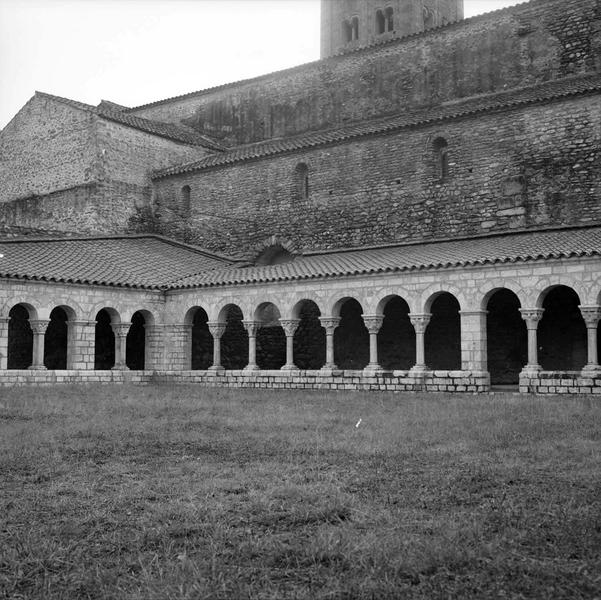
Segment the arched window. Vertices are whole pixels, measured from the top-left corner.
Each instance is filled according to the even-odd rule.
[[[184,216],[188,216],[190,213],[191,189],[189,185],[186,185],[181,188],[180,195],[180,213]]]
[[[437,179],[443,180],[449,177],[448,145],[447,141],[444,138],[440,137],[435,139],[433,144],[435,167],[435,175]]]
[[[352,20],[352,40],[354,41],[359,39],[359,21],[358,17],[353,17]]]
[[[304,163],[299,163],[297,166],[295,171],[296,179],[297,196],[299,200],[304,200],[308,199],[309,195],[309,173],[308,166]]]
[[[428,7],[424,7],[423,10],[423,15],[424,27],[425,29],[430,28],[434,26],[434,14],[433,10]]]
[[[385,33],[386,29],[386,20],[384,14],[381,10],[377,10],[376,15],[376,33],[379,35]]]
[[[394,12],[392,7],[388,7],[385,11],[385,31],[388,32],[392,32],[394,29],[394,21],[393,12]]]
[[[342,25],[343,29],[343,38],[345,43],[349,43],[351,42],[353,38],[353,34],[352,23],[346,20],[345,20]]]

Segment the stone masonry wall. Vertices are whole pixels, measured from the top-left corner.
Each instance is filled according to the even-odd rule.
[[[435,106],[451,100],[504,90],[599,69],[601,65],[601,13],[599,0],[534,0],[507,10],[469,19],[459,23],[400,40],[240,82],[133,109],[133,114],[162,121],[184,123],[233,145],[292,134],[308,130],[342,125],[348,122],[395,113],[417,106]]]
[[[150,176],[151,170],[198,159],[207,153],[203,148],[183,144],[99,118],[95,115],[37,94],[0,134],[0,225],[26,227],[42,230],[88,233],[114,233],[153,230]]]
[[[266,242],[272,235],[291,241],[299,249],[343,247],[541,227],[601,221],[601,106],[598,96],[584,96],[471,117],[338,143],[155,180],[158,226],[163,233],[196,242],[210,249],[228,252],[241,252]],[[440,136],[448,141],[449,177],[442,181],[438,176],[433,141]],[[309,168],[309,198],[300,198],[295,171],[300,162]],[[191,187],[191,214],[186,220],[176,208],[183,185]]]

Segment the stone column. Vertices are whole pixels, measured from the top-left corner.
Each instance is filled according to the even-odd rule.
[[[428,370],[425,360],[425,332],[430,322],[431,317],[431,313],[416,314],[418,313],[408,315],[416,333],[416,363],[411,371],[415,373],[422,373]]]
[[[601,319],[601,307],[597,306],[579,306],[580,310],[587,328],[588,348],[588,357],[587,364],[582,371],[592,375],[601,373],[598,358],[598,349],[597,336],[599,320]]]
[[[258,371],[259,367],[256,363],[256,336],[261,323],[257,321],[242,321],[243,324],[248,334],[249,340],[249,356],[248,363],[244,370],[247,371]]]
[[[461,342],[462,370],[483,373],[487,371],[487,324],[486,319],[488,312],[486,311],[476,310],[478,311],[459,311],[461,323]]]
[[[221,338],[225,332],[227,325],[225,322],[208,322],[207,324],[210,332],[213,338],[213,363],[209,370],[211,371],[218,372],[225,371],[221,363]]]
[[[113,323],[111,326],[115,336],[115,363],[112,369],[115,370],[128,370],[126,363],[126,340],[131,324],[132,323]]]
[[[300,319],[292,319],[290,320],[280,320],[280,324],[282,327],[286,336],[286,363],[282,368],[283,371],[297,371],[298,367],[294,363],[293,347],[294,335],[300,323]]]
[[[9,318],[0,318],[0,370],[6,370],[7,368],[8,340],[8,328]]]
[[[369,363],[365,369],[365,371],[372,372],[378,372],[383,370],[378,361],[377,335],[383,323],[383,316],[371,315],[364,315],[363,318],[364,323],[369,333],[370,339],[370,356]]]
[[[68,332],[67,365],[67,369],[82,370],[93,370],[95,358],[95,333],[96,321],[77,321],[67,321]]]
[[[40,319],[36,320],[29,320],[33,335],[33,349],[32,364],[28,369],[35,370],[45,370],[46,368],[44,364],[44,339],[45,333],[50,322],[49,320]]]
[[[330,371],[336,369],[337,367],[334,361],[334,331],[339,326],[340,318],[336,317],[319,317],[320,322],[326,333],[326,363],[322,368],[322,370]]]
[[[525,373],[536,373],[542,370],[541,366],[538,363],[538,351],[537,332],[538,326],[543,317],[544,309],[540,309],[519,309],[522,317],[526,323],[528,332],[528,363],[524,368],[522,372]]]

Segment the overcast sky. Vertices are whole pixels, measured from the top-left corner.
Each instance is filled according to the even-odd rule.
[[[320,0],[0,0],[0,129],[6,124],[37,90],[94,104],[105,98],[130,107],[319,59]],[[465,0],[465,13],[469,16],[515,4],[518,0]]]

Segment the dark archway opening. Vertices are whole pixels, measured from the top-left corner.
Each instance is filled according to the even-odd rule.
[[[113,321],[110,314],[107,310],[103,309],[96,314],[95,337],[95,355],[94,368],[97,370],[108,370],[113,368],[115,364],[115,336],[111,325]]]
[[[487,304],[487,356],[488,368],[492,385],[514,385],[519,383],[519,375],[527,361],[528,354],[527,327],[519,312],[521,305],[519,299],[512,291],[505,289],[500,289],[491,296]]]
[[[211,367],[213,359],[213,338],[208,327],[208,316],[204,309],[200,308],[195,311],[192,322],[191,339],[191,370],[206,370]]]
[[[429,368],[433,370],[461,370],[461,347],[460,306],[457,300],[452,294],[445,292],[436,297],[432,303],[430,311],[432,316],[425,333],[425,360]]]
[[[406,301],[399,297],[394,297],[387,302],[383,311],[384,319],[378,335],[378,361],[384,370],[409,370],[415,365],[416,355],[415,332],[409,317],[410,310]]]
[[[243,324],[243,314],[239,307],[235,305],[231,305],[225,308],[226,329],[221,339],[221,361],[225,370],[242,370],[248,363],[248,335]]]
[[[142,312],[138,311],[133,314],[131,321],[131,325],[126,338],[126,366],[131,370],[145,370],[145,364],[146,336],[145,329],[146,321]]]
[[[334,334],[334,356],[337,367],[341,369],[357,370],[365,368],[369,362],[369,334],[362,318],[363,310],[360,303],[352,298],[345,301],[340,310],[340,323]]]
[[[271,303],[265,303],[258,307],[254,319],[262,324],[257,332],[256,345],[257,366],[263,370],[276,370],[281,368],[286,362],[286,337],[283,329],[279,321],[280,313],[276,306]]]
[[[9,312],[7,369],[27,369],[32,365],[33,347],[33,333],[29,321],[29,311],[22,305],[16,305]]]
[[[48,370],[63,370],[67,369],[68,337],[68,316],[64,309],[56,306],[50,314],[50,321],[46,330],[44,342],[44,364]]]
[[[576,291],[564,285],[551,289],[546,296],[542,306],[545,311],[538,329],[539,363],[545,371],[579,371],[584,367],[587,361],[587,335],[586,326],[579,309],[580,301]]]
[[[315,370],[320,369],[324,366],[326,357],[326,334],[319,320],[321,313],[316,303],[309,300],[304,300],[298,311],[299,324],[294,336],[294,360],[297,367],[302,370]]]

